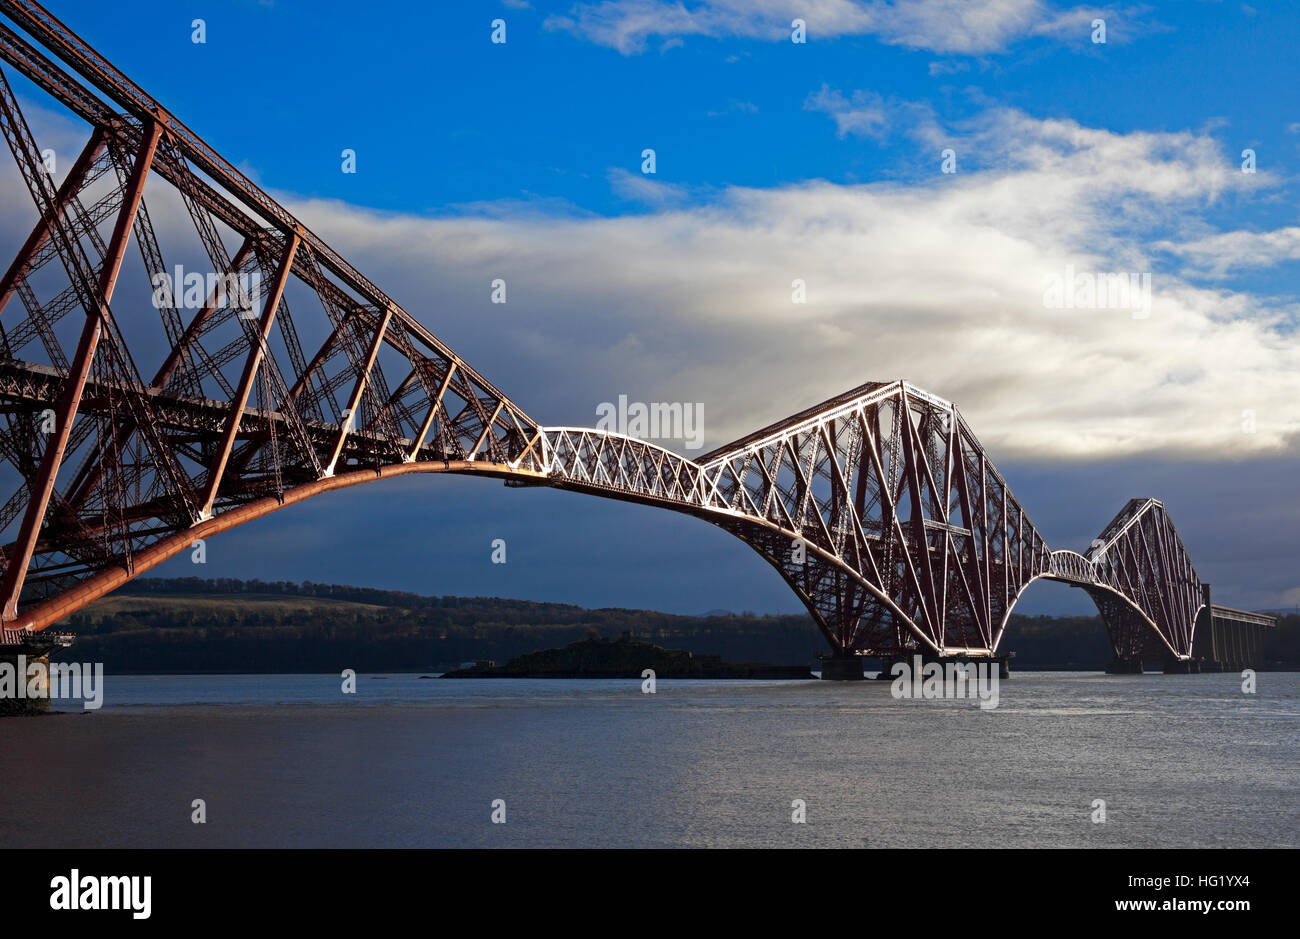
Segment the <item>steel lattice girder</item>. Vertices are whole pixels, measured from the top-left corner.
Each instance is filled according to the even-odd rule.
[[[179,531],[221,512],[341,473],[421,461],[485,461],[529,471],[541,466],[539,428],[525,413],[144,92],[38,5],[0,2],[0,9],[35,39],[35,45],[0,23],[0,57],[91,126],[90,140],[57,192],[9,83],[0,73],[0,126],[36,207],[36,224],[0,287],[0,316],[19,296],[27,318],[0,320],[0,394],[4,395],[5,457],[22,482],[0,509],[3,531],[20,515],[24,523],[4,550],[3,614],[11,622],[20,603],[39,600],[107,567],[135,568],[135,554],[167,532]],[[173,301],[157,303],[158,330],[170,350],[150,382],[136,368],[112,304],[113,288],[132,234],[150,279],[168,271],[143,198],[148,178],[166,180],[187,211],[213,271],[226,276],[263,272],[273,287],[261,311],[242,309],[236,294],[213,295],[186,324]],[[291,280],[306,286],[329,329],[319,352],[307,362],[283,289]],[[58,327],[75,309],[83,330],[75,349],[64,349]],[[55,257],[63,263],[66,284],[48,300]],[[36,417],[53,411],[52,433],[32,433]],[[404,376],[393,391],[384,372],[398,363]],[[225,243],[239,244],[232,260]]]
[[[1152,636],[1172,655],[1188,657],[1201,596],[1199,581],[1161,503],[1133,499],[1085,555],[1049,549],[953,404],[902,381],[864,385],[694,460],[642,440],[585,428],[543,428],[363,275],[48,12],[30,0],[0,0],[0,8],[34,43],[0,22],[0,58],[90,126],[90,139],[56,191],[6,77],[0,71],[0,126],[36,208],[36,224],[0,283],[0,457],[19,481],[0,509],[0,533],[22,518],[15,540],[3,545],[4,625],[43,628],[203,538],[322,492],[407,473],[456,472],[547,485],[672,509],[706,519],[746,541],[786,579],[838,653],[889,653],[913,648],[984,656],[996,652],[1017,597],[1037,578],[1058,579],[1090,591],[1108,622],[1117,653],[1131,653]],[[168,269],[143,196],[146,179],[164,180],[183,204],[215,277],[261,276],[271,285],[259,310],[239,291],[210,290],[187,318],[172,297],[154,302],[167,352],[149,381],[136,368],[111,300],[126,245],[134,237],[150,280]],[[82,338],[68,356],[58,328],[76,310]],[[326,327],[310,358],[304,354],[297,323]],[[286,292],[294,283],[305,289],[310,309],[291,314]],[[52,433],[34,431],[47,411],[55,415]],[[2,318],[17,296],[27,316]]]
[[[1199,580],[1163,506],[1154,500],[1133,500],[1095,543],[1090,555],[1050,550],[954,405],[903,381],[865,385],[692,461],[649,442],[587,428],[545,428],[548,479],[561,488],[666,507],[707,519],[743,539],[780,572],[806,605],[836,652],[888,654],[919,647],[938,654],[988,655],[997,651],[1015,601],[1034,579],[1053,579],[1089,590],[1109,623],[1116,650],[1132,647],[1131,635],[1153,634],[1169,654],[1186,659],[1201,601]]]

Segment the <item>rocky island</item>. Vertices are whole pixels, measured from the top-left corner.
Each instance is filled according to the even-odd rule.
[[[717,655],[697,655],[685,650],[670,650],[625,634],[615,641],[592,635],[559,648],[542,650],[514,657],[500,667],[491,662],[477,662],[475,666],[444,673],[443,678],[642,678],[644,669],[653,669],[657,678],[808,680],[815,678],[808,666],[792,666],[726,663]]]

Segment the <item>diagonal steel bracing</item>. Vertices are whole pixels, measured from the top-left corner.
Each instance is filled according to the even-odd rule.
[[[411,473],[454,472],[565,489],[679,511],[709,521],[745,541],[785,578],[838,654],[995,654],[1017,598],[1037,578],[1057,579],[1089,591],[1103,612],[1118,656],[1154,649],[1187,658],[1204,591],[1161,502],[1131,500],[1086,554],[1050,550],[953,403],[901,381],[865,384],[693,460],[644,440],[591,429],[541,426],[417,320],[48,11],[30,0],[0,0],[0,127],[36,210],[28,237],[0,280],[0,454],[15,488],[0,503],[0,588],[5,628],[41,629],[201,539],[323,492]],[[9,83],[17,75],[91,128],[86,142],[57,187]],[[209,278],[191,301],[187,284],[156,291],[186,238],[209,260]],[[167,351],[150,381],[140,377],[121,327],[148,328]],[[140,277],[154,292],[153,312],[112,303],[121,276]],[[193,231],[156,230],[145,197],[173,199]],[[261,274],[266,288],[253,298],[239,284]],[[123,268],[132,238],[140,249],[140,269]],[[305,356],[299,328],[310,330],[312,356]],[[67,334],[79,312],[80,334]]]

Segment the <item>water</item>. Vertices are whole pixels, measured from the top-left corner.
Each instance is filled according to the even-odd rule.
[[[102,710],[0,720],[0,846],[515,847],[705,846],[1208,847],[1297,846],[1300,842],[1300,673],[1260,673],[1258,694],[1242,694],[1238,675],[1144,676],[1019,672],[1000,686],[1000,707],[983,712],[971,701],[893,700],[888,683],[660,681],[656,695],[643,695],[638,681],[430,680],[411,675],[358,676],[356,696],[342,696],[338,676],[109,676]],[[489,822],[494,799],[506,800],[506,825]],[[194,799],[206,800],[207,824],[191,823]],[[806,801],[807,825],[790,822],[796,798]],[[1091,822],[1095,799],[1106,801],[1106,823]]]

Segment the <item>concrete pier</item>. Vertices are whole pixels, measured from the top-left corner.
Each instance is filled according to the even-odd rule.
[[[1143,675],[1143,663],[1141,657],[1131,658],[1116,657],[1105,667],[1105,673],[1115,675]]]
[[[4,651],[0,653],[0,668],[14,675],[12,687],[7,684],[0,696],[0,716],[26,716],[48,713],[50,705],[48,675],[49,656]],[[33,665],[43,666],[32,670]]]
[[[917,655],[922,659],[922,667],[932,662],[945,666],[949,663],[964,662],[968,664],[977,664],[981,662],[997,662],[999,680],[1006,680],[1010,678],[1009,660],[1016,654],[1012,652],[999,653],[991,659],[987,658],[965,658],[958,656],[937,656],[932,653],[913,652],[906,655],[881,656],[881,670],[875,677],[879,680],[893,681],[892,667],[897,662],[904,662],[911,668]]]
[[[839,656],[829,655],[821,658],[821,676],[822,680],[847,681],[859,681],[865,678],[863,665],[864,661],[862,656],[853,655],[849,656]]]
[[[0,683],[0,716],[30,716],[48,713],[50,708],[49,661],[52,654],[71,645],[74,637],[70,634],[47,631],[36,633],[0,628],[0,670],[4,671]]]

